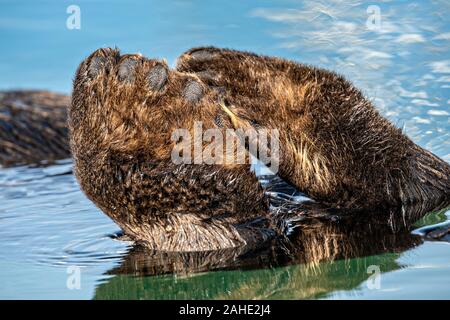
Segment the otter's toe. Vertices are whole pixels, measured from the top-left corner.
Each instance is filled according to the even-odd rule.
[[[106,60],[104,57],[93,57],[89,65],[88,70],[88,75],[92,78],[94,78],[99,75],[103,68],[104,68]]]
[[[204,91],[203,87],[198,81],[192,80],[186,84],[182,94],[183,96],[188,102],[193,103],[198,102],[202,97],[204,93]]]
[[[192,49],[185,54],[191,58],[201,60],[211,59],[217,56],[217,55],[220,51],[219,49],[211,47],[206,47],[202,48],[198,48]]]
[[[157,91],[161,90],[163,88],[167,81],[168,77],[168,72],[167,68],[163,65],[162,64],[158,64],[151,68],[151,69],[148,74],[147,79],[148,84],[151,89]]]
[[[221,76],[220,72],[217,72],[215,62],[220,60],[221,54],[221,50],[216,48],[210,47],[206,47],[204,48],[198,48],[192,49],[183,54],[178,60],[177,66],[177,70],[181,72],[186,72],[195,73],[201,81],[210,86],[219,86],[221,80]]]
[[[87,74],[90,79],[94,79],[101,75],[106,74],[112,67],[115,63],[119,55],[119,51],[117,49],[107,48],[102,48],[93,52],[85,61]]]
[[[129,83],[133,82],[135,79],[135,70],[138,63],[138,59],[129,57],[126,57],[126,58],[122,60],[118,68],[118,74],[117,72],[118,78],[119,80],[124,82]]]
[[[128,84],[132,83],[139,86],[143,85],[153,91],[159,91],[163,89],[167,82],[169,73],[168,68],[164,62],[144,58],[140,55],[126,55],[121,58],[117,73],[118,80]]]

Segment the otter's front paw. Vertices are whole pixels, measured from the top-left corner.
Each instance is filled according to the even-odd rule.
[[[75,78],[71,117],[72,131],[84,132],[86,137],[97,142],[97,148],[123,151],[140,149],[145,145],[149,150],[151,146],[156,147],[169,144],[161,140],[174,129],[187,127],[188,116],[181,117],[182,114],[198,112],[194,106],[209,94],[207,88],[196,76],[171,70],[163,60],[148,59],[139,54],[129,54],[121,55],[118,49],[103,48],[97,50],[81,63]],[[208,96],[204,102],[208,103]],[[163,155],[168,155],[166,150]]]

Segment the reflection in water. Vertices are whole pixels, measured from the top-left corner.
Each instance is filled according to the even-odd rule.
[[[423,238],[410,232],[412,224],[425,214],[428,208],[421,205],[388,212],[338,212],[310,202],[295,202],[287,199],[297,196],[289,192],[292,187],[274,177],[266,177],[266,187],[269,186],[274,198],[272,202],[275,214],[285,214],[292,217],[287,227],[290,236],[275,240],[263,248],[256,250],[241,248],[216,251],[183,253],[150,251],[144,248],[136,246],[130,250],[119,265],[108,272],[112,277],[97,287],[95,299],[219,299],[223,298],[246,299],[250,297],[263,299],[268,298],[277,298],[290,299],[320,297],[327,293],[337,290],[349,290],[359,285],[371,275],[367,268],[372,265],[378,266],[382,272],[392,271],[402,267],[395,262],[400,253],[422,243]]]
[[[382,272],[392,271],[401,268],[396,261],[400,254],[391,253],[386,255],[354,259],[349,261],[344,260],[322,263],[320,267],[314,268],[308,265],[294,265],[270,269],[262,269],[247,271],[220,271],[197,274],[187,277],[160,276],[154,277],[135,277],[123,275],[117,275],[98,286],[95,293],[94,299],[251,299],[289,299],[320,298],[335,290],[349,290],[355,288],[370,276],[367,272],[367,268],[372,265],[380,266]]]

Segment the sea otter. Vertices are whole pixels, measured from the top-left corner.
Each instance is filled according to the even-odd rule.
[[[170,156],[176,144],[171,138],[173,131],[181,127],[192,131],[195,121],[201,121],[205,127],[220,130],[235,128],[278,129],[280,133],[280,147],[279,172],[281,176],[314,198],[332,206],[348,209],[385,208],[419,202],[430,208],[450,204],[450,169],[448,164],[416,145],[378,113],[364,96],[345,79],[331,72],[276,58],[264,57],[242,52],[212,48],[196,48],[182,55],[175,70],[170,70],[164,61],[151,60],[139,55],[121,55],[117,49],[98,49],[80,64],[76,74],[69,116],[70,141],[76,175],[84,192],[130,236],[153,249],[169,251],[195,251],[219,249],[261,243],[279,233],[277,217],[271,215],[263,190],[248,164],[175,164]]]

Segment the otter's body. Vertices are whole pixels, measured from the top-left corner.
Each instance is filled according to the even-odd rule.
[[[280,136],[279,175],[314,198],[334,207],[349,209],[384,208],[414,203],[427,203],[426,208],[449,205],[450,171],[448,164],[416,145],[380,115],[363,95],[347,81],[334,73],[275,58],[263,57],[241,52],[211,48],[201,48],[189,51],[180,58],[176,71],[170,70],[164,62],[146,59],[138,55],[120,55],[117,50],[99,49],[83,62],[77,72],[69,115],[71,147],[75,163],[75,173],[85,193],[129,235],[154,249],[170,251],[196,251],[226,248],[260,243],[274,235],[278,217],[271,215],[261,187],[247,164],[232,165],[220,164],[174,164],[171,153],[175,146],[171,136],[174,131],[182,128],[192,132],[195,121],[201,121],[205,128],[225,129],[234,128],[278,129]]]

